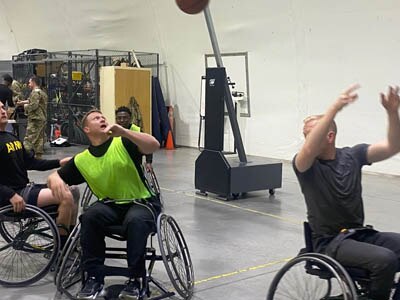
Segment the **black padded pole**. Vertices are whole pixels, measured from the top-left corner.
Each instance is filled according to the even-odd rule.
[[[235,142],[237,149],[240,162],[247,163],[247,159],[245,151],[242,140],[240,131],[236,116],[231,93],[229,87],[228,82],[226,77],[225,80],[225,101],[228,112],[229,117],[231,126],[233,133]],[[210,37],[212,45],[215,58],[216,59],[217,67],[222,68],[223,64],[221,55],[213,23],[208,5],[204,9],[204,13]]]

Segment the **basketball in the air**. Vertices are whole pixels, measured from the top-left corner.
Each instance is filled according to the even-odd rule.
[[[196,14],[201,12],[208,4],[209,0],[175,0],[179,8],[184,12],[188,14]]]

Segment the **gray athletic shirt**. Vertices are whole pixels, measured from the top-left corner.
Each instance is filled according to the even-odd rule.
[[[362,227],[364,222],[364,212],[362,199],[361,172],[362,166],[369,164],[367,160],[367,154],[368,144],[359,144],[352,147],[336,148],[336,158],[332,160],[326,160],[316,159],[312,166],[304,172],[299,172],[294,164],[295,158],[293,160],[293,167],[299,182],[306,201],[308,221],[314,233],[314,238],[332,236],[338,234],[342,228],[353,228]]]

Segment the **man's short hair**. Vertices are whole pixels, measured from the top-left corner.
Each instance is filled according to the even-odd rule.
[[[81,123],[81,127],[84,128],[86,125],[88,116],[93,113],[98,112],[98,113],[102,113],[99,109],[95,108],[90,110],[83,116]]]
[[[35,76],[30,77],[30,80],[34,82],[37,86],[41,86],[41,82],[40,78],[34,75]]]
[[[3,76],[3,80],[8,83],[11,84],[12,84],[13,80],[13,78],[8,74],[4,74]]]
[[[115,113],[117,114],[121,112],[125,112],[129,114],[131,116],[132,116],[132,112],[131,111],[128,107],[124,106],[119,106],[121,107],[118,107]]]

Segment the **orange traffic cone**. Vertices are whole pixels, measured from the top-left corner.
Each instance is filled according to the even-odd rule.
[[[165,145],[165,149],[168,150],[175,150],[173,139],[173,138],[171,130],[168,131],[167,139]]]

